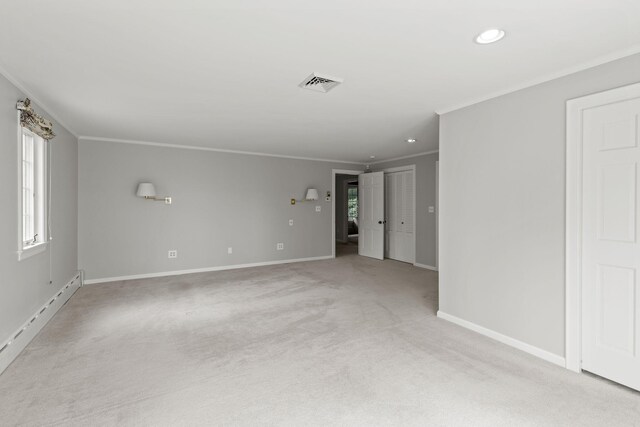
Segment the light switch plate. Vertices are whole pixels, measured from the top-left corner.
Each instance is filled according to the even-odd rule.
[[[228,254],[232,254],[233,253],[233,249],[232,247],[228,247]]]
[[[293,219],[290,219],[289,222],[289,226],[293,226],[294,222]]]
[[[316,212],[321,212],[321,206],[316,206],[315,209]]]

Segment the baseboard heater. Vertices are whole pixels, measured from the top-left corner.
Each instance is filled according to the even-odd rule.
[[[4,371],[31,341],[56,313],[71,297],[82,284],[82,275],[78,271],[75,276],[64,286],[38,310],[15,332],[11,335],[9,339],[0,345],[0,374]]]

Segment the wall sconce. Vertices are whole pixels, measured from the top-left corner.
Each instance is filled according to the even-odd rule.
[[[301,200],[297,200],[293,198],[291,200],[291,205],[295,205],[297,201],[298,202],[311,201],[318,200],[319,197],[317,189],[311,188],[310,187],[307,191],[305,199]]]
[[[151,183],[139,183],[138,186],[136,195],[147,200],[159,201],[163,201],[167,204],[172,204],[172,200],[171,197],[156,197],[156,193],[154,185]]]

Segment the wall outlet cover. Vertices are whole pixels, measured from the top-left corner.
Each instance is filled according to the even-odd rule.
[[[233,249],[232,247],[228,247],[228,254],[232,254],[233,253]]]
[[[316,206],[315,209],[316,212],[321,212],[321,206]]]
[[[289,223],[289,226],[293,226],[294,224],[294,223],[293,219],[290,219],[288,223]]]
[[[279,250],[283,250],[284,248],[284,247],[283,243],[277,243],[276,249]]]
[[[168,258],[177,258],[177,250],[169,250],[168,253]]]
[[[430,213],[434,213],[435,211],[435,210],[434,206],[429,206],[428,208],[428,212]]]

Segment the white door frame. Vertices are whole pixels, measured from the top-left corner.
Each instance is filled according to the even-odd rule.
[[[582,120],[584,110],[612,103],[640,97],[640,83],[631,85],[567,101],[566,110],[567,115],[566,138],[566,224],[565,275],[566,289],[565,300],[566,304],[565,359],[567,369],[577,372],[581,372],[581,358],[582,344],[581,340],[582,328],[581,302],[582,296],[582,279],[581,275],[582,267],[582,206],[583,150]]]
[[[336,174],[353,175],[359,175],[365,172],[362,170],[354,170],[332,169],[332,178],[331,209],[332,213],[331,242],[331,249],[332,247],[331,257],[335,259],[336,239],[335,233],[336,225],[335,207],[336,199]],[[348,241],[348,235],[347,238]]]
[[[435,256],[436,261],[435,266],[437,272],[439,268],[439,179],[440,181],[439,174],[439,159],[436,162],[436,188],[435,192],[436,196],[435,201],[435,211],[436,227],[435,231],[436,241],[436,251]]]
[[[416,196],[416,164],[403,166],[388,168],[380,170],[386,174],[388,173],[408,171],[412,171],[413,181],[412,188],[413,186],[413,224],[414,228],[413,235],[413,243],[414,251],[412,263],[415,267],[416,265],[417,246],[416,248],[417,241],[416,237],[417,231],[417,226],[416,207],[417,203]],[[385,203],[386,201],[387,195],[385,191]],[[386,211],[385,213],[385,220],[386,218]]]

